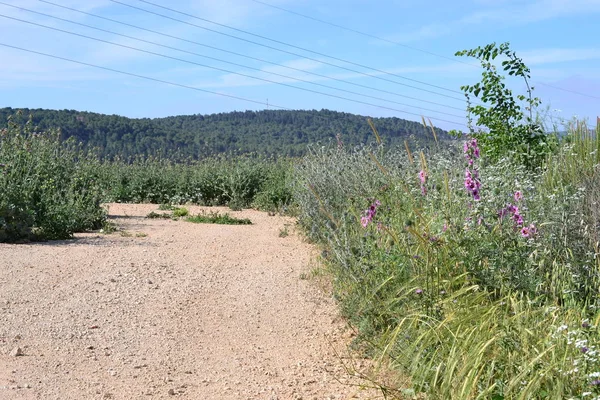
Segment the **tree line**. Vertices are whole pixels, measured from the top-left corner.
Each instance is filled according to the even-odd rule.
[[[14,122],[25,124],[28,120],[41,131],[56,128],[60,129],[62,140],[73,138],[88,148],[95,149],[100,157],[106,159],[120,158],[127,159],[139,156],[154,156],[176,160],[191,159],[195,160],[219,154],[241,154],[252,153],[270,156],[281,156],[296,157],[304,155],[309,143],[335,143],[339,140],[345,146],[354,146],[375,141],[375,137],[365,116],[327,110],[274,110],[231,112],[206,115],[183,115],[160,118],[133,118],[72,110],[24,109],[0,108],[0,117],[3,125],[11,115]],[[406,139],[419,146],[430,147],[434,140],[431,130],[424,127],[421,123],[398,118],[374,118],[373,121],[383,143],[388,146],[403,145]],[[445,131],[435,128],[439,140],[446,140],[450,138]],[[18,110],[22,111],[21,117],[16,116]]]

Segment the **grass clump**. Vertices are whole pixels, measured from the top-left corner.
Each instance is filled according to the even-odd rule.
[[[246,218],[242,219],[230,216],[228,213],[222,214],[215,212],[208,213],[204,213],[193,216],[186,217],[186,221],[194,223],[224,224],[225,225],[251,225],[252,221]]]

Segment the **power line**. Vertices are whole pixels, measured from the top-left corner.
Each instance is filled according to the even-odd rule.
[[[187,60],[182,59],[129,46],[108,41],[52,27],[0,14],[1,17],[17,21],[76,36],[133,50],[161,57],[191,64],[207,68],[213,69],[254,79],[313,93],[365,105],[407,114],[421,116],[420,114],[398,109],[353,99],[350,99],[345,97],[300,87],[256,77],[216,67],[206,65]],[[459,125],[463,125],[463,124],[439,118],[427,117],[434,120],[446,122]]]
[[[140,2],[144,3],[176,13],[226,28],[252,36],[294,48],[314,54],[332,59],[363,68],[386,74],[417,83],[454,93],[463,94],[456,90],[455,90],[432,84],[393,73],[381,70],[358,63],[339,58],[323,53],[281,41],[240,29],[191,14],[183,12],[157,4],[147,0],[137,0]],[[118,3],[125,4],[115,0],[109,0]]]
[[[459,118],[463,118],[458,115],[430,109],[411,105],[383,98],[338,88],[331,86],[305,80],[273,72],[265,71],[261,69],[239,64],[189,51],[139,38],[96,27],[90,25],[72,21],[62,18],[5,3],[0,0],[0,4],[15,8],[21,10],[77,25],[115,35],[169,49],[221,62],[228,64],[277,76],[296,81],[310,84],[351,94],[391,103],[441,114]],[[447,106],[437,103],[432,103],[443,106],[458,109],[458,108]],[[428,102],[425,99],[421,101]]]
[[[411,46],[375,35],[337,24],[291,10],[265,2],[261,0],[249,0],[256,3],[308,19],[344,30],[363,36],[379,40],[416,51],[462,64],[479,68],[479,65],[473,64],[426,50]],[[596,99],[600,99],[600,97],[573,90],[563,88],[540,82],[532,82],[538,85],[546,86],[555,89],[576,94],[587,97]],[[139,0],[145,2],[147,1]]]
[[[266,48],[323,64],[384,81],[408,87],[426,92],[464,102],[464,98],[460,98],[421,88],[378,76],[374,74],[370,74],[329,62],[313,58],[297,53],[285,50],[230,34],[205,27],[182,20],[139,7],[128,4],[115,0],[109,1],[134,9],[158,16],[221,35],[232,38]],[[355,64],[351,62],[336,58],[328,55],[281,42],[285,45],[323,56],[327,58],[339,60],[346,63]],[[366,69],[370,69],[379,73],[386,75],[390,75],[397,76],[404,79],[411,80],[411,79],[385,71],[356,64]],[[441,87],[441,89],[457,93],[461,92]],[[195,19],[204,20],[198,16],[189,15]],[[242,31],[248,34],[263,38],[262,36],[253,34],[248,32]],[[279,41],[264,37],[264,39],[280,43]],[[185,15],[188,14],[173,10],[171,11]],[[425,85],[434,86],[420,81],[416,81]],[[209,22],[219,25],[228,26],[210,21]],[[155,5],[158,7],[170,9],[159,5]],[[228,27],[229,29],[238,30],[237,28]]]
[[[600,100],[600,97],[572,90],[563,88],[540,82],[535,82],[535,84],[540,85],[546,86],[551,88],[563,91],[572,93],[591,98],[598,99]]]
[[[346,84],[396,96],[440,106],[447,108],[463,111],[465,109],[440,103],[421,99],[396,93],[388,90],[374,88],[367,85],[360,84],[342,79],[313,72],[277,63],[267,60],[228,50],[164,33],[134,25],[113,19],[58,4],[45,0],[38,0],[38,1],[58,7],[100,19],[159,35],[204,47],[226,53],[284,68],[318,77],[336,81]],[[35,11],[23,9],[27,11],[76,24],[89,27],[93,29],[102,29],[78,23]],[[2,4],[21,9],[23,8],[0,2]]]
[[[71,59],[64,57],[41,52],[12,45],[0,42],[0,46],[1,46],[27,52],[73,63],[121,74],[165,84],[193,90],[243,101],[249,102],[262,105],[266,105],[266,103],[232,95],[207,90],[191,86],[168,81],[163,80],[142,75],[119,70]],[[285,110],[293,111],[292,109],[285,107],[269,103],[270,106]]]
[[[314,17],[291,10],[259,0],[249,0],[275,9],[276,9],[324,24],[361,35],[367,37],[390,43],[399,46],[430,55],[456,62],[472,66],[478,67],[478,65],[473,64],[446,56],[415,47],[411,46],[375,35],[364,32],[351,28],[327,21]]]

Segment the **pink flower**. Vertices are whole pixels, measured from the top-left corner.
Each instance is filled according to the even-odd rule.
[[[427,179],[427,173],[423,170],[422,169],[419,173],[419,178],[422,184],[426,184],[425,183]]]
[[[367,227],[369,222],[370,222],[370,219],[368,217],[364,216],[361,219],[361,225],[365,228]]]
[[[516,202],[518,202],[522,200],[523,196],[522,192],[520,191],[516,191],[514,194],[514,198]]]
[[[526,226],[521,229],[521,235],[526,238],[528,238],[529,237],[531,233],[529,227],[526,227]]]

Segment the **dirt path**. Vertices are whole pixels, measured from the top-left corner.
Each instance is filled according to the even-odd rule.
[[[109,211],[118,225],[133,236],[90,234],[77,235],[76,240],[25,245],[0,245],[0,399],[133,399],[156,398],[221,399],[329,399],[374,398],[375,394],[338,383],[350,381],[333,349],[343,349],[348,340],[333,303],[302,275],[310,272],[311,248],[294,234],[281,238],[278,233],[292,220],[253,211],[229,212],[234,216],[251,218],[252,226],[235,226],[194,224],[183,221],[143,219],[157,206],[112,204]],[[195,214],[200,208],[190,207]],[[23,356],[15,355],[20,348]]]

